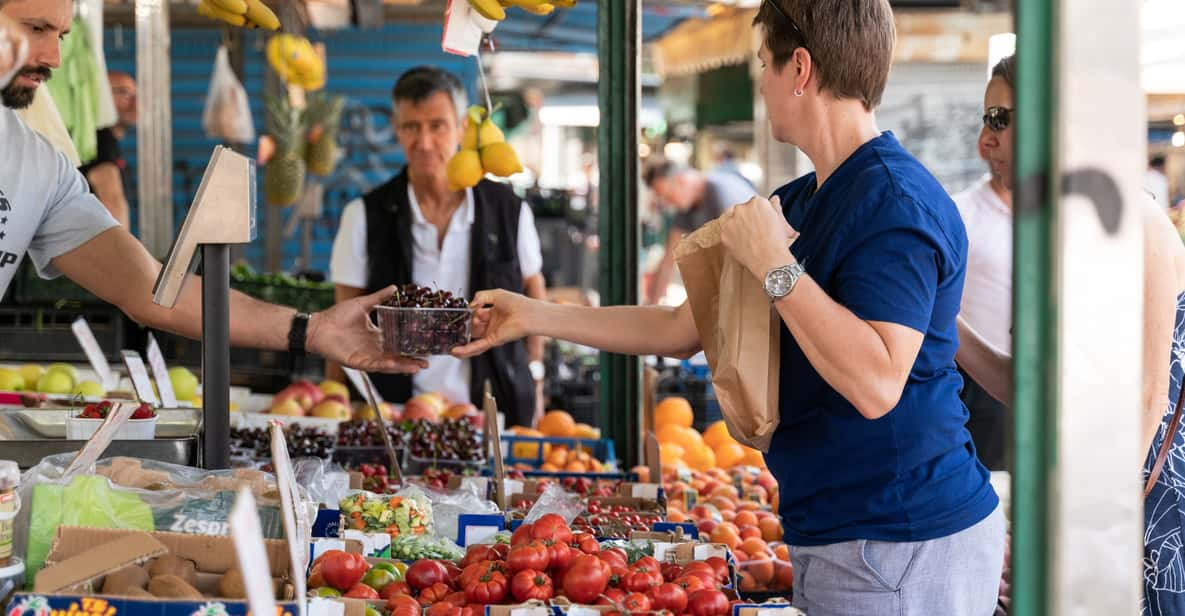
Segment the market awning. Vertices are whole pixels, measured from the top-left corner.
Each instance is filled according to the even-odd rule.
[[[583,1],[571,9],[557,10],[547,16],[535,16],[522,11],[514,11],[513,16],[500,23],[494,33],[494,43],[498,49],[525,51],[563,51],[597,53],[597,2]],[[705,7],[672,3],[645,1],[643,5],[642,24],[642,37],[644,42],[649,42],[657,39],[688,18],[700,18],[706,15]]]

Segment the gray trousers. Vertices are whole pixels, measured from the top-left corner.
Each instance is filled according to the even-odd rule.
[[[810,616],[992,616],[996,606],[1004,558],[1005,520],[1000,507],[973,527],[946,537],[922,542],[889,542],[858,540],[822,546],[789,548],[794,571],[794,605]]]

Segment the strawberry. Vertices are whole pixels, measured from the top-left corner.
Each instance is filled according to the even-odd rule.
[[[155,416],[155,414],[151,406],[147,403],[141,403],[139,407],[134,411],[130,418],[134,420],[150,419]]]

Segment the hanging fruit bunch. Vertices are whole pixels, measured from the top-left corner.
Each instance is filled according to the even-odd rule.
[[[322,56],[307,38],[288,34],[278,34],[269,39],[266,51],[269,64],[278,77],[288,84],[298,86],[309,92],[320,90],[326,85],[326,71],[325,62]]]
[[[286,95],[265,94],[267,132],[274,144],[274,151],[267,157],[264,169],[263,190],[266,202],[275,206],[289,206],[296,202],[302,193],[306,174],[305,149],[305,113],[293,107]]]
[[[200,0],[197,9],[198,13],[209,18],[218,20],[237,27],[260,28],[274,31],[279,29],[280,23],[276,15],[260,0]]]
[[[517,7],[535,15],[549,15],[557,8],[573,8],[577,0],[467,0],[472,8],[479,14],[486,18],[500,21],[506,18],[505,8]]]
[[[343,96],[333,96],[323,93],[317,93],[308,98],[307,116],[309,127],[305,155],[308,172],[324,177],[331,174],[338,160],[338,150],[336,140],[345,101]]]
[[[467,125],[462,138],[461,148],[450,160],[447,165],[447,176],[450,190],[459,190],[475,186],[486,173],[499,177],[508,177],[524,170],[514,150],[505,140],[503,133],[493,121],[490,112],[484,107],[478,105],[469,107]]]

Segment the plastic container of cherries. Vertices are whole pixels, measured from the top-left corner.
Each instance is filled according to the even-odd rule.
[[[468,301],[463,297],[454,296],[451,292],[432,289],[413,284],[407,284],[397,288],[395,293],[385,302],[375,308],[379,327],[382,331],[384,351],[401,355],[423,357],[435,355],[447,355],[455,347],[466,344],[470,341],[472,314]]]

